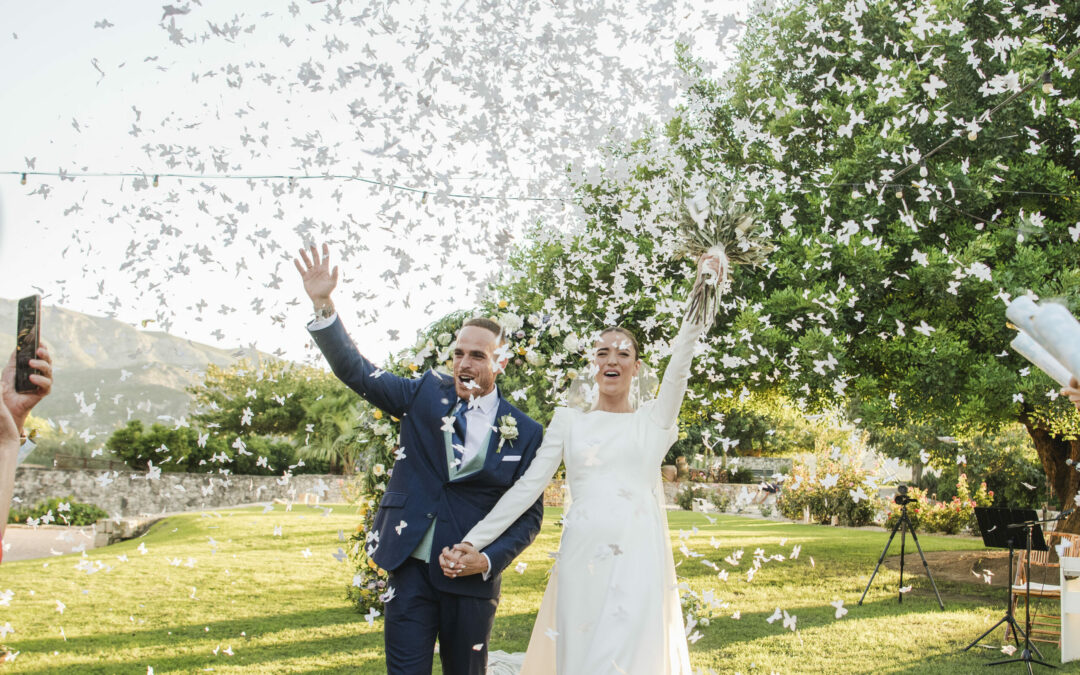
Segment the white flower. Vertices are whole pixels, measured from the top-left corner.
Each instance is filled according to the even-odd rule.
[[[440,346],[447,346],[453,339],[451,334],[445,332],[438,335],[437,341]]]
[[[536,367],[543,366],[546,362],[545,356],[531,349],[525,353],[525,359],[528,364]]]
[[[511,312],[507,312],[500,317],[500,323],[503,329],[504,334],[510,334],[515,332],[522,328],[524,322],[520,316]]]
[[[392,427],[389,423],[384,421],[377,424],[373,426],[372,430],[376,435],[383,436],[389,436],[392,432]]]
[[[580,348],[580,341],[576,333],[572,332],[567,334],[563,341],[563,348],[570,352],[577,352]]]
[[[511,414],[507,414],[498,420],[498,426],[497,430],[500,436],[500,441],[496,451],[497,453],[501,452],[502,446],[505,441],[512,441],[518,438],[519,432],[516,419]]]

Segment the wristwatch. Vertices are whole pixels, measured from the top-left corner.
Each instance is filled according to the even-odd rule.
[[[334,315],[335,311],[334,307],[332,303],[328,303],[325,305],[319,306],[315,306],[314,311],[317,319],[328,319]]]

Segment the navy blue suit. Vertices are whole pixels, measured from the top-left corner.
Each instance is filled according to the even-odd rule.
[[[539,531],[543,516],[542,498],[484,550],[492,565],[487,581],[479,574],[453,579],[444,576],[437,562],[442,547],[455,545],[495,504],[501,496],[528,468],[542,439],[542,427],[500,396],[496,420],[511,414],[517,421],[518,437],[499,446],[499,434],[492,432],[486,459],[481,470],[450,480],[442,421],[458,402],[453,378],[430,371],[415,379],[402,378],[380,370],[360,354],[338,318],[328,327],[310,332],[337,377],[366,400],[401,421],[401,447],[405,457],[396,461],[373,524],[374,539],[368,543],[369,554],[380,567],[389,571],[395,597],[386,604],[385,636],[388,673],[395,675],[430,674],[435,636],[439,637],[441,662],[446,675],[483,674],[486,663],[487,643],[499,595],[502,571],[533,541]],[[410,557],[434,519],[436,523],[430,563]]]

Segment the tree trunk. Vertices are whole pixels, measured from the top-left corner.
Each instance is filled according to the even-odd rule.
[[[1059,508],[1063,511],[1076,507],[1075,498],[1080,488],[1080,473],[1075,469],[1080,459],[1080,439],[1066,440],[1058,436],[1054,436],[1046,429],[1040,426],[1025,413],[1021,417],[1021,421],[1029,432],[1047,477],[1047,481],[1057,499]],[[1080,509],[1076,509],[1057,529],[1060,531],[1080,534]]]
[[[921,482],[924,468],[925,467],[917,457],[911,461],[912,477],[910,484],[917,487]]]

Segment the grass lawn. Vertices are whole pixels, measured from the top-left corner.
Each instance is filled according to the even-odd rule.
[[[235,673],[383,673],[381,619],[370,625],[342,599],[352,571],[332,556],[339,549],[338,532],[349,533],[357,521],[347,506],[336,506],[329,515],[317,508],[276,506],[270,513],[258,507],[172,517],[155,525],[144,537],[89,553],[0,565],[0,635],[7,621],[15,631],[0,640],[19,655],[0,670],[13,673],[147,673],[198,672]],[[729,604],[690,647],[693,666],[725,673],[977,673],[1000,652],[959,650],[1004,614],[1004,591],[979,585],[938,582],[947,609],[939,610],[927,580],[911,576],[914,587],[900,606],[896,598],[898,574],[882,567],[862,608],[856,605],[887,538],[888,533],[802,525],[722,515],[711,525],[701,513],[673,512],[669,518],[675,540],[682,529],[691,550],[705,557],[687,560],[676,550],[680,575],[697,591],[712,589]],[[557,509],[548,509],[540,538],[520,559],[529,565],[524,574],[508,571],[491,641],[492,650],[524,651],[559,535]],[[977,540],[921,536],[926,551],[982,548]],[[786,560],[766,562],[749,583],[746,574],[757,547],[767,555],[782,554]],[[797,617],[795,632],[765,620],[779,607]],[[1057,648],[1039,644],[1047,661],[1057,664],[1060,657]],[[837,620],[830,602],[842,599],[849,613]],[[730,572],[726,582],[701,560],[709,560]],[[745,552],[737,567],[722,561],[740,547]],[[1080,661],[1058,671],[1080,674]],[[802,546],[798,559],[789,560],[794,545]],[[922,568],[917,556],[909,559],[909,567]],[[1002,631],[991,636],[1001,645]]]

